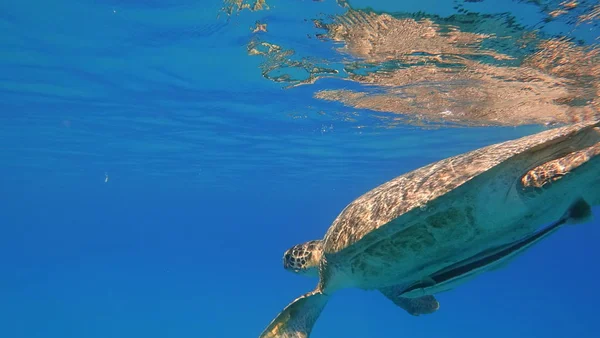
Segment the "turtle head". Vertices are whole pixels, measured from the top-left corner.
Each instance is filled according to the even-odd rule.
[[[283,258],[283,265],[286,270],[299,274],[310,276],[318,276],[318,268],[321,258],[323,250],[322,240],[314,240],[304,243],[295,245],[285,252]]]

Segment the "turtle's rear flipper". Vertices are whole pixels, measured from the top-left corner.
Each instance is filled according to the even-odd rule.
[[[379,290],[385,297],[389,299],[395,304],[403,309],[411,315],[416,316],[433,313],[439,309],[439,303],[434,296],[429,295],[417,298],[412,298],[402,297],[401,294],[402,289],[398,287],[393,286],[380,289]]]
[[[580,199],[573,203],[567,211],[563,217],[567,223],[572,224],[576,224],[588,222],[592,218],[592,214],[591,207],[584,199]]]
[[[308,338],[316,321],[320,315],[328,300],[329,296],[323,294],[317,291],[312,291],[298,298],[292,302],[282,311],[278,315],[263,332],[259,338]]]

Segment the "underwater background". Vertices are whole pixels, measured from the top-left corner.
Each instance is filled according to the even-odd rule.
[[[314,288],[317,280],[284,272],[281,256],[291,245],[322,237],[334,218],[349,202],[375,186],[422,165],[498,142],[531,134],[557,124],[583,120],[598,111],[600,7],[596,1],[403,1],[221,0],[27,1],[0,1],[0,309],[0,338],[204,337],[256,337],[288,302]],[[481,276],[455,290],[438,295],[440,311],[413,318],[378,293],[352,289],[336,292],[319,319],[310,337],[340,338],[433,337],[600,337],[598,322],[600,239],[600,208],[594,207],[595,221],[563,228],[502,269]],[[383,36],[389,27],[399,27],[395,35]]]

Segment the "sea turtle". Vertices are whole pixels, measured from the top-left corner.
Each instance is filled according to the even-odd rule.
[[[284,267],[297,272],[320,277],[316,288],[296,299],[283,309],[261,334],[259,338],[307,338],[331,295],[337,290],[353,287],[368,290],[378,290],[410,313],[419,314],[434,312],[439,306],[433,295],[451,289],[483,272],[502,266],[529,247],[558,229],[561,225],[585,222],[591,218],[591,206],[600,203],[600,121],[592,121],[548,130],[518,139],[492,145],[433,163],[400,176],[377,187],[354,200],[335,219],[322,240],[308,242],[290,249],[284,255]]]

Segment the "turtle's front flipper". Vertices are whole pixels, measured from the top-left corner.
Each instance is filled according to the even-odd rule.
[[[283,310],[277,316],[262,333],[259,338],[308,338],[316,321],[320,315],[330,297],[316,290],[303,295],[292,302]]]
[[[401,297],[402,289],[399,287],[394,286],[378,289],[382,294],[411,315],[416,316],[433,313],[439,309],[439,304],[435,297],[430,295],[414,298]]]

